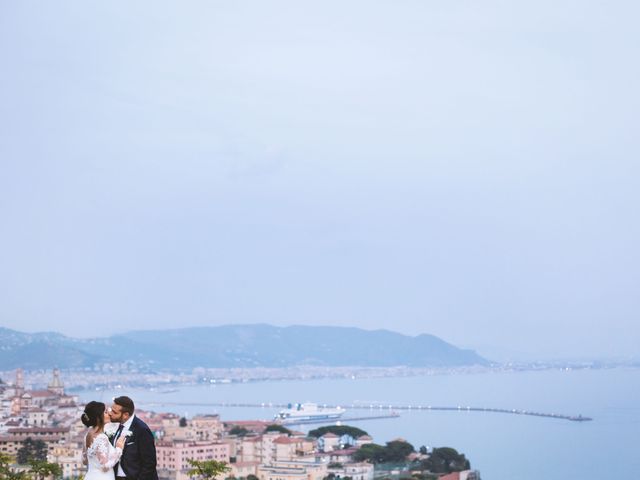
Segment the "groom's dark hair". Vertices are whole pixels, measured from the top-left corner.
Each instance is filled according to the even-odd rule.
[[[135,408],[134,403],[132,399],[126,396],[122,396],[114,398],[114,403],[122,407],[122,412],[125,412],[130,414],[128,415],[133,415]]]

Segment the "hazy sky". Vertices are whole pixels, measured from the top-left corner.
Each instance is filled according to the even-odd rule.
[[[635,1],[506,0],[400,1],[72,1],[38,2],[0,2],[0,325],[23,331],[55,330],[73,336],[99,336],[128,330],[239,323],[352,325],[369,329],[385,328],[409,334],[430,333],[482,353],[523,352],[546,358],[640,355],[640,239],[639,32],[640,4]]]

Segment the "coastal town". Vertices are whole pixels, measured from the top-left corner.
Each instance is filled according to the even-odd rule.
[[[327,431],[317,436],[288,428],[276,422],[222,419],[218,414],[202,414],[187,418],[171,413],[137,410],[136,414],[148,424],[155,436],[158,472],[162,480],[189,480],[190,461],[211,461],[224,462],[229,469],[219,479],[254,480],[371,480],[382,478],[426,480],[432,478],[443,480],[480,480],[479,472],[470,469],[459,468],[452,472],[445,471],[437,473],[410,470],[397,466],[393,469],[384,469],[362,454],[374,446],[374,439],[364,432],[358,434]],[[66,391],[59,369],[51,370],[46,388],[34,389],[25,387],[25,373],[17,368],[14,379],[3,378],[0,384],[0,454],[15,460],[27,442],[39,442],[46,447],[46,461],[59,465],[64,479],[81,479],[86,469],[82,462],[82,446],[86,429],[79,420],[83,406],[78,397]],[[423,447],[418,451],[407,451],[406,465],[424,464],[437,452],[428,452]],[[400,438],[386,444],[409,445]],[[16,471],[25,468],[16,461],[11,467]]]

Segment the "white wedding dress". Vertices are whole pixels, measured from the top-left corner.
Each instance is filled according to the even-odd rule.
[[[122,450],[111,445],[106,434],[100,432],[93,440],[92,444],[83,452],[83,456],[88,468],[85,480],[114,480],[115,476],[113,468],[120,458]]]

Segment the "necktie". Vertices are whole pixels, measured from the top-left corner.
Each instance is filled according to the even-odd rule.
[[[115,446],[118,439],[125,425],[121,424],[120,424],[114,436],[113,437],[113,445]],[[120,462],[118,462],[113,466],[116,477],[118,475],[119,467]]]
[[[123,429],[123,424],[120,424],[113,438],[113,445],[115,446],[116,443]]]

